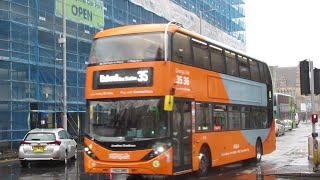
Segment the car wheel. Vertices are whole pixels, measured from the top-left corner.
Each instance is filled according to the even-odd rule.
[[[210,166],[210,162],[211,162],[208,150],[206,148],[202,148],[199,155],[200,159],[199,160],[199,169],[196,173],[197,176],[200,177],[204,177],[208,175],[209,170]]]
[[[77,160],[77,156],[78,150],[76,146],[75,151],[75,153],[73,157],[74,160]]]
[[[68,163],[68,153],[66,149],[65,154],[64,162],[66,166]]]
[[[24,160],[21,160],[20,163],[23,168],[27,168],[28,166],[28,161]]]

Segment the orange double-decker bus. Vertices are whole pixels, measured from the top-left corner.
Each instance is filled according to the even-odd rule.
[[[153,175],[176,175],[193,172],[200,176],[207,176],[209,168],[244,160],[252,160],[259,162],[263,154],[271,153],[275,148],[275,136],[272,97],[272,83],[270,73],[267,65],[241,52],[198,34],[185,29],[177,23],[171,23],[165,24],[151,24],[124,26],[98,32],[95,36],[93,42],[87,70],[85,95],[88,109],[87,133],[85,137],[84,166],[85,172],[92,173],[115,173]]]

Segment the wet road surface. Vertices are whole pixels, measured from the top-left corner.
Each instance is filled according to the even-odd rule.
[[[307,159],[308,145],[307,138],[311,133],[311,124],[301,123],[298,128],[288,132],[283,136],[277,137],[277,149],[273,153],[262,156],[262,162],[257,165],[239,162],[221,167],[216,167],[211,169],[208,177],[202,178],[194,177],[192,174],[175,177],[174,179],[190,180],[197,179],[213,179],[217,180],[234,179],[238,180],[247,179],[256,179],[260,180],[269,179],[283,180],[290,179],[320,179],[320,174],[320,173],[312,173],[312,167]],[[37,179],[42,180],[48,179],[52,180],[69,179],[74,180],[82,179],[91,180],[110,179],[109,174],[92,174],[84,173],[82,161],[82,152],[79,152],[78,159],[71,161],[66,167],[63,163],[55,162],[49,162],[33,163],[27,168],[21,168],[18,160],[4,161],[0,162],[0,179],[12,179],[33,180]],[[127,175],[113,175],[111,179],[118,180],[127,179]],[[317,126],[318,132],[320,126]],[[319,175],[316,178],[315,175]]]

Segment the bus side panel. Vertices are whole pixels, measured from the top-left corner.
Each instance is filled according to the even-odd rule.
[[[198,157],[200,151],[203,144],[208,144],[210,148],[212,160],[212,166],[217,166],[235,162],[255,157],[256,146],[256,142],[259,137],[262,141],[263,145],[263,153],[266,154],[270,153],[275,150],[275,137],[274,122],[272,127],[267,129],[243,130],[237,131],[226,131],[209,133],[205,133],[193,134],[193,170],[197,170],[199,168],[198,165],[199,164]]]
[[[202,144],[208,144],[210,148],[212,160],[212,166],[217,166],[234,162],[254,157],[255,155],[255,146],[251,145],[242,134],[240,131],[225,131],[223,132],[206,133],[194,134],[193,137],[193,146],[195,147],[193,153],[194,157],[193,158],[194,161],[193,165],[193,169],[197,171],[199,161],[197,160]]]
[[[229,103],[230,101],[222,79],[220,73],[214,72],[211,71],[176,63],[172,63],[172,73],[169,79],[174,79],[175,95],[176,97],[196,98],[198,102],[199,101],[214,101],[222,103]]]
[[[227,92],[223,83],[222,77],[221,77],[219,73],[218,73],[211,75],[211,73],[208,77],[208,97],[214,99],[222,101],[221,100],[229,101],[229,98]]]
[[[251,105],[258,106],[267,106],[267,88],[265,84],[248,80],[246,79],[242,79],[238,77],[234,77],[229,75],[222,74],[223,83],[224,85],[230,100],[230,103],[235,104]]]
[[[264,142],[263,143],[263,154],[267,154],[273,152],[276,148],[276,142],[275,123],[274,118],[272,124],[272,125],[268,136]]]

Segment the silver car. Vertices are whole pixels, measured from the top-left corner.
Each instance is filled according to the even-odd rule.
[[[28,132],[23,139],[20,144],[19,150],[19,154],[18,154],[20,162],[23,167],[27,167],[29,162],[33,161],[54,160],[63,161],[66,165],[71,157],[72,158],[77,159],[77,142],[75,141],[76,137],[71,136],[67,131],[62,128],[58,128],[56,129],[34,129]]]
[[[285,133],[285,126],[284,125],[280,120],[276,119],[275,128],[276,136],[284,135]]]

